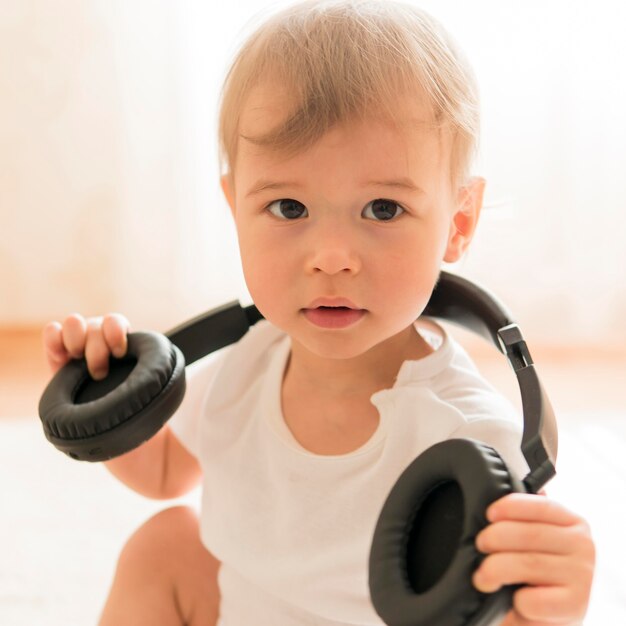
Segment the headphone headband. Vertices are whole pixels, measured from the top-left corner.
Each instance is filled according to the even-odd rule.
[[[527,346],[520,329],[502,303],[492,294],[482,287],[457,275],[442,271],[437,284],[424,311],[424,315],[439,318],[461,326],[481,336],[506,355],[516,375],[520,390],[523,413],[523,423],[522,452],[531,470],[523,481],[529,491],[536,492],[554,475],[558,444],[556,421],[552,407],[540,381]],[[180,349],[189,364],[240,339],[263,316],[254,305],[242,307],[238,301],[232,301],[177,326],[164,334]]]

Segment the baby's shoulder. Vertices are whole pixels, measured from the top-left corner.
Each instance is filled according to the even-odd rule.
[[[416,328],[435,350],[419,360],[404,362],[398,374],[396,386],[406,390],[419,388],[436,403],[452,407],[459,412],[465,422],[497,416],[508,421],[516,421],[516,410],[508,399],[500,392],[484,377],[467,351],[455,338],[448,329],[432,318],[419,319]]]

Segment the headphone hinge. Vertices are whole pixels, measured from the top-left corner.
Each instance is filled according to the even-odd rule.
[[[524,338],[518,325],[514,323],[503,327],[497,331],[501,346],[515,372],[520,370],[533,364],[533,361]]]
[[[536,493],[551,479],[556,475],[554,464],[547,457],[542,464],[534,468],[522,481],[528,493]]]

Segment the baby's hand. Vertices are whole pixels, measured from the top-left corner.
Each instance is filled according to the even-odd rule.
[[[53,374],[71,359],[86,358],[88,370],[93,379],[99,380],[105,378],[108,373],[109,357],[111,353],[117,358],[121,358],[127,351],[127,333],[130,327],[128,320],[122,314],[112,313],[102,317],[84,318],[78,314],[69,315],[62,324],[56,321],[49,322],[44,328],[42,334],[44,350]]]
[[[476,539],[477,548],[488,555],[474,574],[473,583],[482,592],[493,592],[505,585],[520,584],[527,585],[514,592],[513,608],[507,615],[501,626],[546,626],[550,624],[580,625],[588,607],[595,561],[595,550],[588,525],[583,519],[552,500],[538,495],[514,493],[497,500],[488,508],[487,517],[491,523],[479,533]]]

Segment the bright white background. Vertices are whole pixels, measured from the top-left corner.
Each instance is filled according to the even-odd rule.
[[[38,324],[76,310],[90,315],[120,309],[136,326],[164,330],[190,316],[234,298],[250,302],[238,262],[236,235],[219,188],[215,131],[219,90],[226,68],[243,36],[256,24],[254,18],[284,4],[250,0],[228,3],[188,0],[177,2],[149,0],[0,0],[0,324]],[[425,0],[419,4],[445,23],[471,59],[482,90],[483,140],[476,172],[488,178],[487,205],[472,251],[454,270],[475,278],[496,292],[506,302],[533,342],[626,346],[626,248],[622,242],[626,228],[625,117],[626,4],[603,0],[532,0],[522,3],[509,0]]]
[[[38,325],[76,310],[88,315],[119,309],[129,316],[135,328],[166,329],[195,314],[234,298],[250,302],[239,267],[236,235],[219,188],[215,131],[220,84],[237,46],[257,21],[252,17],[284,4],[249,0],[228,3],[194,0],[0,0],[0,326]],[[483,112],[482,150],[475,171],[488,179],[487,204],[472,251],[454,270],[478,280],[498,294],[521,324],[530,344],[626,350],[626,185],[624,149],[626,142],[626,4],[607,0],[423,0],[420,4],[447,25],[471,59],[481,87]],[[37,417],[0,420],[0,622],[9,626],[94,624],[105,598],[119,551],[129,534],[153,512],[172,504],[143,500],[112,479],[103,467],[76,463],[59,454],[43,439]],[[625,412],[598,413],[587,404],[574,411],[559,412],[561,431],[558,474],[550,493],[584,515],[591,522],[599,552],[594,598],[587,626],[626,624],[623,522]],[[575,397],[599,377],[590,362],[578,360],[579,377],[558,382]]]

